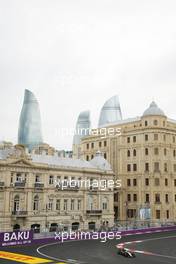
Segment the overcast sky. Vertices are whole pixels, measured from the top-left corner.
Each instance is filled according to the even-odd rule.
[[[103,104],[107,99],[115,94],[119,95],[124,118],[140,116],[150,103],[154,99],[170,118],[176,118],[176,1],[162,0],[79,0],[0,0],[0,140],[9,140],[16,143],[17,139],[19,117],[23,101],[25,87],[33,92],[40,103],[44,141],[60,149],[71,149],[72,136],[61,137],[58,131],[62,128],[74,128],[79,111],[90,109],[93,127],[97,126],[100,110]]]

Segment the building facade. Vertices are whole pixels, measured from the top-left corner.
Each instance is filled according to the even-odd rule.
[[[64,229],[83,229],[85,230],[99,228],[104,225],[113,226],[114,220],[113,189],[103,190],[95,188],[78,185],[71,186],[70,184],[66,184],[65,188],[61,188],[63,184],[71,179],[79,182],[87,180],[114,180],[114,175],[107,161],[100,156],[91,162],[80,160],[75,160],[68,158],[60,158],[57,156],[29,154],[26,153],[23,145],[17,145],[12,148],[0,150],[0,231],[10,231],[18,229],[24,230],[33,228],[36,232],[40,232],[48,230],[53,231],[60,227]]]
[[[100,129],[97,135],[88,136],[83,138],[80,146],[81,150],[81,157],[87,160],[93,159],[95,154],[99,149],[111,165],[116,177],[122,181],[122,186],[121,190],[117,191],[114,196],[115,202],[115,214],[116,220],[142,220],[165,221],[176,221],[176,131],[176,121],[168,118],[161,109],[157,106],[155,102],[152,102],[148,109],[144,113],[141,117],[119,121],[118,123],[106,125],[105,129],[112,128],[116,131],[121,131],[121,133],[102,136]]]

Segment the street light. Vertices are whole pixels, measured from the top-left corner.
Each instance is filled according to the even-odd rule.
[[[48,230],[48,224],[47,219],[48,207],[47,203],[46,203],[43,209],[43,210],[45,214],[44,217],[45,215],[45,223],[44,232],[47,232]]]
[[[126,218],[126,229],[127,231],[127,227],[128,225],[127,226],[128,216],[128,202],[126,200],[125,204]]]

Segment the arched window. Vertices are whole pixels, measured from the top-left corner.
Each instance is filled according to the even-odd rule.
[[[128,150],[127,153],[127,157],[130,157],[130,150]]]
[[[72,231],[75,231],[79,229],[79,222],[76,222],[72,223]]]
[[[39,196],[37,195],[34,196],[33,209],[34,211],[38,211],[39,209]]]
[[[157,126],[158,125],[158,121],[156,120],[154,120],[154,125]]]
[[[49,231],[52,232],[56,232],[58,228],[58,224],[56,223],[51,223]]]
[[[40,233],[40,224],[33,224],[32,223],[31,228],[34,232],[35,233]]]
[[[96,225],[95,222],[89,222],[88,225],[89,230],[95,230],[96,229]]]
[[[149,153],[149,152],[148,148],[145,148],[145,155],[148,155]]]
[[[19,224],[15,224],[13,227],[13,231],[17,231],[20,230],[20,225]]]
[[[134,149],[133,152],[133,156],[136,156],[136,149]]]

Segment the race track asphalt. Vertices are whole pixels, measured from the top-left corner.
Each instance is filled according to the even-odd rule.
[[[58,243],[46,245],[35,245],[19,247],[2,248],[0,249],[9,252],[13,252],[27,255],[36,256],[42,258],[48,258],[54,261],[51,263],[58,263],[65,260],[65,263],[69,263],[96,264],[124,264],[128,263],[143,264],[176,264],[176,231],[171,232],[157,233],[141,235],[128,236],[124,237],[120,240],[109,240],[105,243],[103,243],[98,240],[73,241],[69,242],[61,243],[63,244]],[[136,252],[136,258],[132,259],[126,258],[117,254],[117,250],[116,245],[119,243],[123,243],[131,241],[139,241],[139,240],[143,242],[139,243],[134,243],[124,246],[135,250],[151,252],[155,255],[140,254]],[[13,262],[13,261],[0,259],[0,264],[20,263],[18,262]]]

